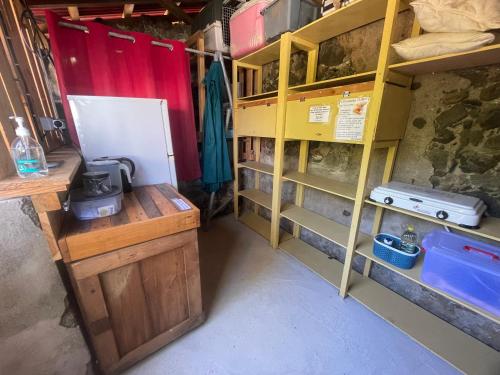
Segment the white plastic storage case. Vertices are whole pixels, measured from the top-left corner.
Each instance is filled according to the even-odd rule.
[[[478,229],[481,218],[486,210],[486,206],[483,201],[478,198],[444,191],[397,182],[390,182],[376,188],[371,192],[370,197],[374,201],[416,212],[454,223],[467,228]]]

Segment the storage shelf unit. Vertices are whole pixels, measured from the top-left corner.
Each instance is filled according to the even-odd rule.
[[[255,189],[249,188],[239,192],[238,176],[235,180],[235,216],[268,239],[274,248],[279,248],[297,259],[339,289],[341,297],[349,295],[465,373],[497,375],[500,368],[500,357],[496,351],[374,281],[368,276],[373,261],[421,285],[420,277],[421,260],[414,269],[408,271],[400,270],[374,257],[372,251],[373,237],[360,232],[362,210],[369,204],[376,207],[371,233],[379,233],[385,208],[442,225],[440,220],[366,200],[368,173],[375,149],[387,149],[381,183],[390,181],[400,139],[403,137],[411,104],[410,88],[413,74],[500,63],[499,45],[485,47],[475,51],[448,55],[391,65],[393,36],[397,35],[396,26],[398,13],[408,9],[409,0],[359,0],[324,17],[292,33],[284,33],[279,40],[239,60],[233,61],[233,91],[236,95],[239,70],[251,71],[250,77],[257,77],[256,89],[237,101],[235,106],[256,105],[274,106],[275,114],[268,124],[274,127],[275,148],[273,166],[263,166],[258,162],[260,153],[259,134],[252,135],[257,142],[256,162],[235,162],[235,169],[245,167],[257,171]],[[347,90],[352,95],[371,96],[362,140],[338,140],[332,136],[326,141],[356,144],[363,149],[358,182],[351,184],[311,174],[307,172],[309,140],[325,141],[322,132],[315,129],[300,110],[308,110],[314,98],[333,107],[332,118],[336,116],[337,103],[333,96],[341,96]],[[320,42],[382,19],[384,24],[377,66],[376,70],[320,81],[315,81]],[[343,225],[303,207],[305,188],[318,190],[353,203],[351,226]],[[345,248],[346,256],[344,265],[300,239],[303,228]],[[307,51],[306,83],[289,87],[289,78],[291,54],[298,50]],[[262,94],[262,65],[277,60],[279,63],[278,91]],[[452,228],[498,241],[500,237],[500,219],[486,218],[478,231],[449,224]],[[271,221],[258,216],[256,211],[239,215],[238,194],[264,207],[271,209]],[[300,141],[298,168],[284,171],[284,144],[291,140]],[[282,202],[282,186],[285,181],[297,184],[294,204]],[[428,288],[498,323],[498,318],[474,306],[435,289]],[[273,176],[272,197],[259,191],[259,176],[262,172]],[[246,135],[237,131],[248,127],[248,121],[258,123],[261,116],[240,118],[235,114],[235,139]],[[363,276],[352,269],[354,256],[366,257]],[[283,235],[280,224],[283,219],[293,222],[293,233]],[[416,22],[412,29],[412,36],[418,35],[420,30]],[[238,142],[234,142],[234,156],[238,155]],[[328,123],[327,133],[333,132],[332,124]],[[268,130],[261,126],[258,131]]]
[[[469,68],[500,63],[500,44],[496,44],[483,47],[477,50],[443,55],[434,57],[415,60],[391,65],[389,67],[391,71],[397,72],[410,75],[415,75],[436,72],[440,72],[458,69]]]

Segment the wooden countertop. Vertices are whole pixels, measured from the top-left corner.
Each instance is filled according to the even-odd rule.
[[[66,263],[140,243],[198,227],[200,223],[199,209],[195,207],[192,203],[181,195],[171,186],[166,184],[152,186],[136,187],[133,192],[125,194],[122,203],[122,209],[119,214],[94,220],[80,221],[71,215],[67,216],[63,232],[59,240],[59,246],[63,258]],[[187,209],[183,210],[174,203],[177,198],[185,202]]]
[[[71,147],[62,147],[47,154],[46,157],[48,162],[52,162],[63,161],[62,165],[53,169],[49,169],[49,176],[35,179],[23,179],[16,175],[13,175],[0,180],[0,199],[19,197],[66,191],[78,169],[82,161],[82,159],[78,151]]]

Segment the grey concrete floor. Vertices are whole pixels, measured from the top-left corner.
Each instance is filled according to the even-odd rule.
[[[200,327],[146,359],[128,371],[127,375],[144,374],[191,374],[288,374],[385,374],[426,374],[446,375],[459,373],[443,361],[352,299],[340,299],[338,290],[283,252],[273,250],[264,239],[236,221],[232,216],[226,216],[213,222],[209,232],[200,232],[200,255],[204,301],[207,321]]]

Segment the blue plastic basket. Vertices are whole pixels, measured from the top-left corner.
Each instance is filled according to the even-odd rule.
[[[374,240],[374,244],[373,251],[374,255],[395,266],[404,269],[410,269],[414,266],[419,255],[421,251],[420,247],[416,246],[419,248],[415,254],[409,254],[404,252],[397,249],[401,243],[401,239],[395,236],[389,234],[381,233],[376,236]],[[384,243],[384,239],[389,239],[393,241],[393,245],[391,246]]]

